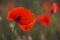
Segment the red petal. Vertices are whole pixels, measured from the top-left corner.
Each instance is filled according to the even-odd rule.
[[[31,28],[32,30],[33,25],[34,27],[35,21],[34,19],[32,22],[26,25],[23,25],[19,24],[20,28],[24,31],[26,32],[30,31]]]

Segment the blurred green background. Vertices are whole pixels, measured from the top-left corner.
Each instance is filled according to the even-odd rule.
[[[0,40],[60,40],[60,16],[59,12],[60,14],[60,10],[58,7],[59,10],[57,10],[57,13],[53,15],[51,15],[52,19],[53,20],[51,25],[50,25],[45,28],[38,24],[38,22],[36,22],[33,28],[28,32],[27,33],[21,30],[21,29],[18,25],[18,24],[13,21],[8,21],[6,18],[7,15],[9,10],[13,9],[11,8],[20,7],[25,7],[30,10],[34,13],[36,17],[40,14],[42,13],[46,13],[49,14],[50,12],[49,11],[51,6],[55,1],[60,7],[60,0],[0,0]],[[46,4],[45,5],[45,3],[46,3]]]

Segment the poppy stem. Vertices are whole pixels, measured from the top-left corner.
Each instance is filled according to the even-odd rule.
[[[26,36],[26,40],[29,40],[28,35],[29,37],[29,32],[27,32]]]
[[[40,40],[45,40],[45,36],[44,36],[43,32],[40,32]]]
[[[26,36],[26,40],[29,40],[28,35]]]
[[[39,23],[38,23],[40,27],[39,28],[39,34],[40,32],[39,36],[39,40],[45,40],[45,37],[43,31],[42,33],[43,28],[42,25],[41,27]]]
[[[18,33],[14,27],[15,27],[15,22],[11,22],[13,23],[10,23],[10,27],[14,33],[16,37],[17,40],[23,40],[20,38],[22,37],[18,35]]]
[[[32,40],[31,36],[29,35],[27,35],[26,38],[26,40]]]
[[[26,40],[32,40],[31,36],[29,35],[29,31],[26,36]]]

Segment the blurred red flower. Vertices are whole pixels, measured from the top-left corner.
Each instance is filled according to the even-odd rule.
[[[52,20],[50,16],[46,14],[42,13],[44,14],[39,15],[38,17],[38,21],[41,25],[45,27],[50,24],[51,24]]]
[[[44,3],[42,5],[42,9],[47,10],[48,10],[50,6],[50,2],[46,1],[44,1]]]
[[[50,12],[51,14],[55,14],[57,11],[57,4],[55,3],[54,2],[51,8],[50,7]]]
[[[10,20],[16,20],[14,21],[18,22],[19,25],[23,31],[27,32],[34,26],[35,22],[35,17],[33,13],[29,10],[23,7],[18,7],[20,8],[15,8],[9,11],[8,14],[7,19]]]

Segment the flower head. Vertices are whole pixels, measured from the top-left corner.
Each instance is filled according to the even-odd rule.
[[[42,6],[42,7],[44,10],[48,10],[50,6],[50,2],[46,1],[45,0]]]
[[[51,8],[50,7],[50,12],[51,14],[55,14],[57,11],[57,4],[55,3],[54,2]]]
[[[50,22],[52,21],[50,16],[46,14],[40,14],[42,15],[38,16],[38,20],[39,22],[42,26],[46,26],[52,23]]]
[[[26,32],[30,30],[33,26],[35,23],[35,17],[33,13],[29,10],[23,7],[17,7],[19,8],[15,8],[9,11],[8,14],[7,19],[9,20],[13,20],[17,22],[18,22],[18,23],[22,30],[24,30]]]

